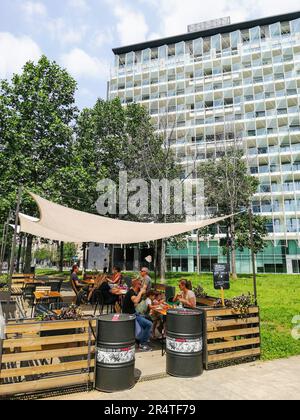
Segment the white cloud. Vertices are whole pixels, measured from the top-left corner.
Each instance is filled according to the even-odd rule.
[[[168,36],[185,33],[189,24],[198,23],[207,20],[228,16],[230,16],[232,23],[236,23],[247,20],[298,10],[299,8],[299,0],[286,0],[282,2],[271,0],[253,0],[249,2],[248,0],[218,0],[213,3],[196,0],[189,0],[185,2],[181,0],[138,0],[142,4],[147,4],[152,7],[157,9],[161,20],[159,29],[161,36]]]
[[[13,73],[17,73],[21,71],[25,63],[30,60],[35,61],[39,59],[42,53],[38,45],[30,38],[26,36],[16,37],[9,33],[0,33],[0,78],[9,78]]]
[[[105,28],[105,29],[96,32],[93,36],[93,38],[91,42],[91,45],[96,48],[101,48],[102,46],[112,44],[112,43],[114,39],[113,31],[109,28]]]
[[[81,12],[79,13],[86,12],[91,9],[90,8],[89,5],[88,5],[86,0],[68,0],[68,3],[69,7],[76,9],[76,11]]]
[[[123,45],[127,45],[139,42],[143,42],[147,39],[147,35],[149,31],[149,28],[146,22],[146,19],[143,13],[137,10],[133,10],[127,6],[125,6],[119,1],[106,0],[108,1],[106,2],[112,6],[112,10],[114,14],[117,19],[116,26],[116,31],[120,40]]]
[[[60,61],[65,68],[76,78],[91,78],[105,80],[109,80],[109,64],[105,61],[103,61],[96,57],[91,56],[83,50],[78,48],[74,48],[68,54],[63,54]]]
[[[56,19],[48,20],[45,24],[51,36],[54,40],[58,41],[63,44],[76,44],[81,43],[83,39],[87,32],[87,25],[78,25],[78,27],[72,27],[62,18],[58,18]]]
[[[26,16],[30,18],[37,17],[43,17],[47,15],[47,10],[46,6],[42,3],[40,2],[30,1],[26,1],[22,3],[22,9]]]

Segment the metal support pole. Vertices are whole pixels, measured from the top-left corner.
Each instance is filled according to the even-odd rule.
[[[254,245],[253,226],[253,216],[252,207],[250,203],[249,208],[249,220],[250,238],[251,254],[252,258],[252,262],[253,280],[254,295],[255,301],[255,305],[257,305],[258,301],[257,285],[256,266],[256,256],[254,250]]]
[[[7,280],[7,281],[9,292],[6,311],[6,321],[8,321],[9,305],[11,297],[12,287],[12,278],[14,270],[15,260],[16,243],[18,231],[18,225],[20,208],[22,193],[22,187],[19,187],[18,191],[18,195],[17,202],[15,218],[14,233],[12,243],[11,255],[10,264],[9,274]]]

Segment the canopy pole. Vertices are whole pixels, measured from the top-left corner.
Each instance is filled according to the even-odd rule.
[[[252,207],[250,203],[249,208],[249,219],[250,239],[251,253],[252,261],[253,281],[254,297],[255,301],[255,305],[259,304],[258,303],[257,283],[256,266],[256,257],[254,249],[254,245],[253,226],[253,216]]]
[[[8,217],[6,221],[3,226],[3,232],[1,244],[0,263],[0,275],[2,274],[3,268],[3,264],[5,256],[5,252],[7,243],[8,230],[9,224],[11,217],[11,211],[10,209]]]
[[[8,322],[9,306],[11,297],[12,289],[12,278],[14,271],[15,259],[15,255],[17,238],[18,230],[18,226],[20,207],[22,195],[22,187],[20,186],[19,185],[15,217],[14,233],[12,241],[12,244],[11,255],[9,272],[8,276],[7,281],[9,292],[6,310],[6,322]]]

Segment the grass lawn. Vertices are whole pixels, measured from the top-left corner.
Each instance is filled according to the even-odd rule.
[[[300,276],[286,275],[270,275],[258,275],[258,302],[260,307],[261,313],[262,356],[264,360],[271,360],[280,358],[284,358],[295,355],[300,355],[300,339],[296,340],[292,338],[291,332],[295,325],[291,322],[295,316],[300,316]],[[219,297],[219,292],[214,290],[212,274],[202,274],[199,276],[195,274],[185,273],[167,273],[167,284],[178,287],[178,283],[181,278],[186,278],[192,281],[194,287],[201,284],[209,296]],[[231,291],[226,291],[225,297],[229,298],[250,292],[253,293],[253,284],[251,276],[245,275],[241,275],[237,281],[231,281]],[[59,273],[52,270],[37,270],[37,275],[48,275],[61,276],[68,280],[70,272]]]
[[[258,275],[258,302],[260,307],[261,313],[262,356],[264,360],[270,360],[287,357],[295,355],[300,355],[300,339],[296,340],[292,338],[291,331],[295,326],[292,322],[294,316],[300,315],[300,276],[286,275],[273,275]],[[212,276],[211,274],[203,274],[199,276],[195,274],[176,273],[167,276],[169,285],[177,286],[180,278],[186,278],[192,281],[194,287],[200,284],[210,296],[219,297],[219,292],[214,290]],[[225,297],[229,298],[250,292],[253,293],[253,282],[251,276],[240,276],[239,280],[231,282],[231,291],[226,291]]]

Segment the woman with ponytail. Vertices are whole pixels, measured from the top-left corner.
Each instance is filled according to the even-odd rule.
[[[179,287],[181,291],[174,299],[174,303],[179,301],[183,306],[187,308],[192,309],[196,308],[196,296],[194,292],[192,290],[192,283],[186,279],[182,279],[181,281],[180,279]]]

